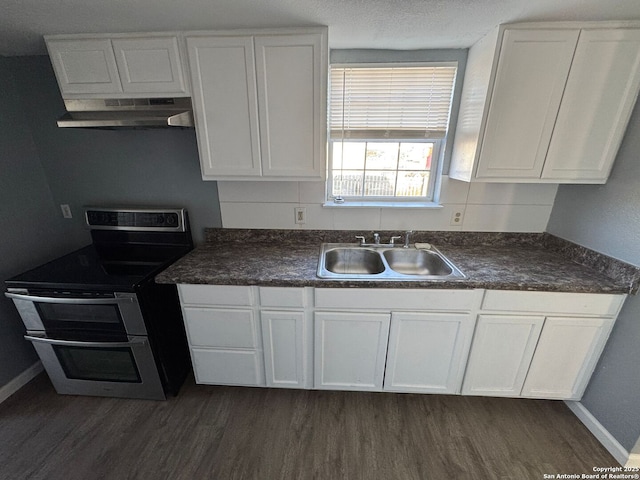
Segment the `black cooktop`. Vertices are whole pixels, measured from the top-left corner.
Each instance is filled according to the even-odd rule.
[[[136,287],[146,280],[154,276],[178,258],[188,252],[191,248],[180,246],[142,246],[135,248],[128,246],[107,249],[94,245],[90,245],[6,280],[6,286],[13,288],[36,288],[109,291],[134,291]],[[134,250],[138,250],[136,256]]]
[[[91,230],[92,244],[23,273],[5,281],[7,288],[48,289],[64,292],[68,291],[133,291],[193,248],[187,212],[183,209],[147,208],[121,208],[87,207],[84,220]]]

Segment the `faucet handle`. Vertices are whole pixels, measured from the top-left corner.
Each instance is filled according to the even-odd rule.
[[[405,237],[404,244],[403,248],[409,248],[410,241],[410,237],[413,232],[412,230],[407,230],[405,233]]]
[[[360,240],[360,246],[364,246],[366,242],[366,240],[365,236],[355,236],[355,238]]]
[[[403,237],[401,236],[393,236],[390,238],[390,242],[389,242],[391,246],[395,246],[394,245],[395,240],[399,240]]]

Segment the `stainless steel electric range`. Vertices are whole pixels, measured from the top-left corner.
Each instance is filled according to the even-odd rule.
[[[57,392],[61,394],[93,395],[162,400],[169,394],[176,395],[190,370],[191,365],[177,292],[174,285],[155,284],[154,276],[193,248],[187,212],[179,208],[114,208],[88,207],[85,212],[85,221],[91,230],[92,244],[5,281],[8,291],[4,294],[13,300],[28,331],[24,338],[33,344]]]

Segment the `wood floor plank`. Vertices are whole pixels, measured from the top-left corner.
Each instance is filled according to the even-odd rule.
[[[196,385],[189,379],[178,396],[164,402],[57,395],[43,373],[0,406],[0,478],[37,480],[136,479],[168,480],[233,479],[422,480],[452,478],[464,480],[541,479],[545,473],[591,473],[593,466],[617,466],[615,461],[562,402],[499,398],[225,387]]]

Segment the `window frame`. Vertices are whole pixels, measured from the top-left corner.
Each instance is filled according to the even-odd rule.
[[[441,176],[441,166],[442,146],[447,137],[438,139],[383,139],[379,138],[361,139],[333,139],[329,138],[328,164],[326,186],[326,202],[335,205],[374,203],[421,204],[426,205],[434,203],[436,189],[436,185],[439,181]],[[334,142],[342,142],[365,143],[369,142],[384,143],[398,143],[400,149],[400,144],[405,143],[433,143],[431,168],[428,170],[429,174],[429,178],[427,190],[431,195],[423,196],[403,197],[391,196],[358,196],[334,195],[333,188],[333,146]],[[397,168],[396,173],[404,171]],[[362,172],[367,172],[366,165]]]
[[[437,155],[435,145],[430,176],[431,197],[352,197],[346,202],[336,202],[332,196],[333,173],[333,141],[329,133],[328,138],[327,167],[325,185],[324,207],[389,207],[412,208],[441,208],[440,197],[442,178],[448,172],[460,101],[468,53],[468,49],[408,50],[342,49],[331,49],[329,67],[382,67],[427,66],[446,65],[457,66],[447,131],[445,138],[435,139],[424,139],[424,141],[438,141],[440,149]],[[401,138],[387,139],[373,138],[369,141],[394,140],[400,142],[410,140]],[[331,93],[329,88],[327,102],[329,106]]]

